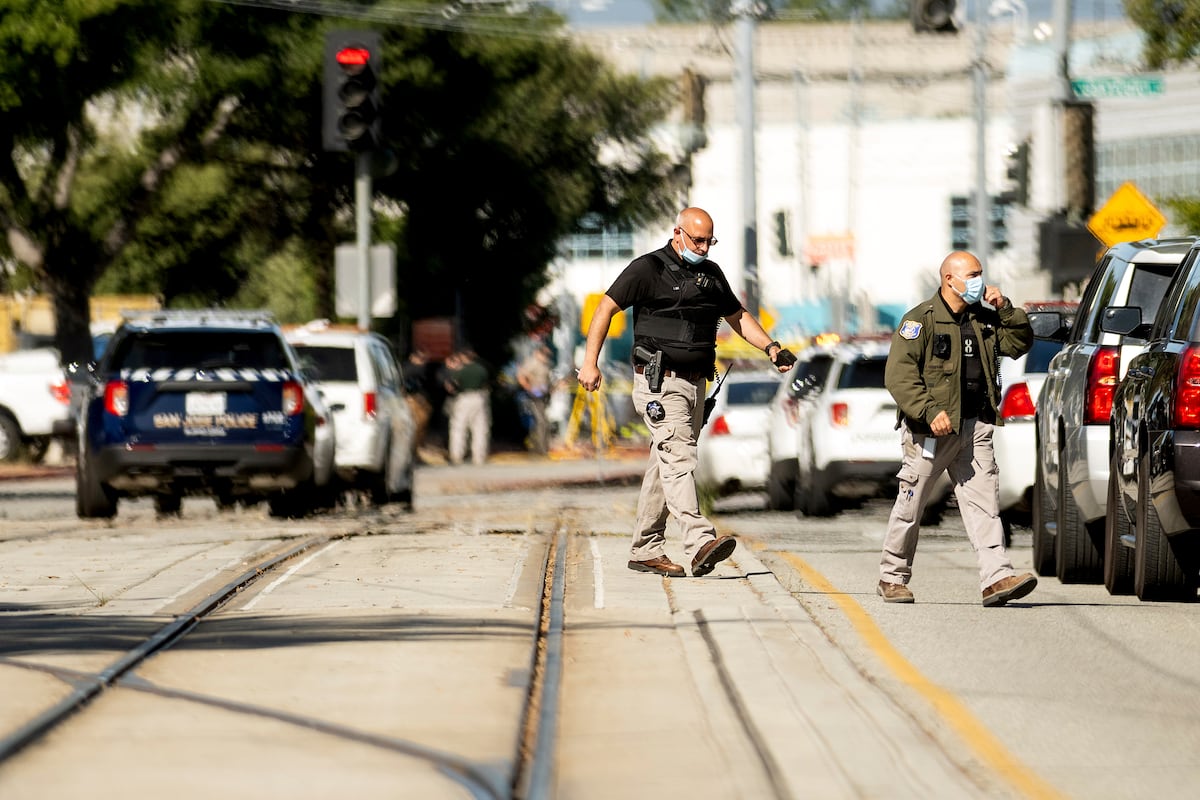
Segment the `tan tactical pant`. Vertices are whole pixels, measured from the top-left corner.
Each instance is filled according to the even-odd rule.
[[[912,433],[906,425],[902,426],[903,461],[899,473],[899,492],[891,514],[883,545],[880,567],[881,581],[906,584],[910,579],[919,536],[919,522],[936,478],[945,470],[950,475],[966,532],[977,556],[981,590],[1000,579],[1016,574],[1004,546],[1002,524],[999,517],[998,472],[993,449],[993,425],[976,419],[966,419],[960,432],[936,438],[935,454],[930,458],[923,454],[924,435]]]
[[[490,444],[491,423],[489,394],[488,390],[468,390],[461,392],[453,398],[449,423],[449,458],[452,464],[461,464],[465,460],[469,438],[472,463],[479,465],[486,463]]]
[[[703,379],[694,382],[674,377],[664,377],[662,391],[656,395],[650,392],[644,375],[635,373],[632,397],[635,409],[641,414],[651,434],[650,454],[640,493],[630,559],[637,561],[650,560],[664,554],[666,524],[669,516],[675,517],[682,534],[685,559],[689,565],[700,547],[716,537],[713,524],[700,513],[694,474],[697,463],[697,438],[701,429],[706,383]],[[654,421],[647,412],[647,405],[654,400],[662,405],[665,415],[661,421]]]

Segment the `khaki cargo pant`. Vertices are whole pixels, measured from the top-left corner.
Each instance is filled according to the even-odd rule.
[[[994,425],[975,419],[964,420],[961,432],[937,438],[934,456],[930,458],[923,454],[924,435],[911,433],[907,425],[902,425],[903,460],[899,474],[899,493],[891,513],[884,541],[880,566],[881,581],[906,584],[910,581],[919,535],[919,522],[936,478],[945,470],[951,478],[966,532],[977,556],[981,590],[1000,579],[1016,574],[1003,543],[1003,528],[999,517],[998,472],[993,449]]]
[[[697,463],[697,438],[701,429],[706,383],[703,379],[694,382],[674,377],[664,377],[662,391],[656,395],[650,392],[644,375],[635,373],[632,397],[635,409],[640,413],[651,434],[650,454],[640,493],[630,559],[637,561],[650,560],[664,554],[666,524],[669,516],[675,517],[682,534],[685,559],[688,566],[702,545],[715,538],[714,525],[700,513],[694,474]],[[645,411],[650,401],[657,401],[664,407],[665,417],[660,421],[653,421]]]

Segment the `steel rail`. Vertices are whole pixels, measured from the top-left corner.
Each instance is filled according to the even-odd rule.
[[[178,616],[134,648],[128,651],[101,672],[73,681],[75,687],[64,698],[12,733],[0,740],[0,763],[12,757],[85,706],[105,689],[111,687],[119,678],[155,653],[168,647],[186,634],[205,616],[213,612],[245,587],[257,580],[272,569],[306,551],[339,537],[321,536],[310,538],[249,568],[189,610]]]

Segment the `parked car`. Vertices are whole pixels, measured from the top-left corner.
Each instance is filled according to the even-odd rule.
[[[0,355],[0,462],[16,460],[25,453],[37,460],[44,454],[52,437],[58,433],[69,414],[70,389],[56,348],[37,348]]]
[[[697,439],[698,461],[695,477],[698,488],[722,497],[744,491],[760,491],[766,488],[770,468],[767,443],[769,404],[785,375],[774,371],[768,371],[757,365],[752,367],[734,364],[725,375],[708,421]]]
[[[798,467],[793,506],[798,516],[831,516],[844,506],[876,496],[895,494],[902,453],[901,438],[897,423],[897,405],[883,381],[891,339],[863,337],[838,344],[823,384],[813,391],[809,401],[799,405],[796,433]],[[945,473],[935,483],[921,521],[922,525],[936,525],[942,516],[952,484]]]
[[[300,516],[332,501],[335,432],[329,413],[315,385],[303,375],[296,355],[277,324],[264,312],[205,311],[149,312],[132,315],[119,327],[99,363],[88,371],[77,424],[76,506],[79,517],[113,517],[121,497],[152,496],[159,514],[179,513],[183,495],[199,494],[213,497],[219,506],[267,500],[272,516]]]
[[[1152,322],[1138,306],[1109,307],[1102,324],[1104,331],[1147,339],[1145,347],[1131,360],[1114,397],[1112,412],[1112,450],[1108,487],[1108,514],[1103,547],[1104,583],[1111,594],[1133,591],[1141,600],[1195,600],[1200,583],[1200,246],[1197,242],[1188,252]]]
[[[878,494],[887,485],[894,485],[900,462],[900,436],[896,428],[897,406],[884,384],[884,373],[890,343],[886,340],[846,342],[838,346],[824,382],[814,400],[801,409],[796,429],[797,473],[793,507],[800,516],[828,516],[836,513],[844,500]]]
[[[1001,391],[999,414],[1004,424],[996,426],[993,437],[995,459],[999,469],[999,506],[1007,540],[1011,540],[1011,527],[1014,520],[1027,521],[1031,506],[1036,453],[1034,422],[1035,418],[1035,403],[1045,379],[1050,360],[1061,350],[1062,342],[1041,339],[1035,340],[1029,352],[1015,359],[1003,356],[1000,367]],[[1026,312],[1053,310],[1061,311],[1069,320],[1073,318],[1077,303],[1026,303]]]
[[[1144,342],[1100,329],[1104,308],[1115,305],[1136,306],[1147,319],[1155,316],[1172,276],[1196,237],[1123,243],[1108,249],[1090,278],[1072,324],[1060,311],[1035,312],[1031,317],[1036,336],[1065,343],[1052,360],[1036,404],[1036,456],[1032,503],[1033,560],[1035,569],[1042,575],[1054,574],[1064,582],[1100,582],[1110,463],[1110,420],[1113,396],[1128,361],[1142,349]]]
[[[797,463],[796,429],[803,404],[812,402],[823,385],[834,358],[833,349],[827,346],[813,345],[800,352],[792,370],[785,374],[771,402],[767,429],[768,455],[770,463],[767,485],[768,507],[773,510],[793,510]]]
[[[398,502],[412,506],[415,452],[415,424],[405,392],[401,370],[386,339],[377,334],[360,331],[355,327],[334,326],[323,320],[285,331],[287,339],[295,348],[305,368],[317,382],[326,400],[331,406],[337,434],[335,465],[338,476],[345,486],[365,491],[374,505]]]

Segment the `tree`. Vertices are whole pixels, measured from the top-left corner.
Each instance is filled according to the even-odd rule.
[[[68,361],[87,357],[87,299],[93,287],[160,292],[171,305],[202,305],[288,297],[286,314],[302,314],[309,308],[331,313],[333,250],[339,240],[351,238],[352,160],[345,154],[326,154],[320,144],[320,65],[324,29],[363,23],[195,0],[107,0],[63,6],[53,0],[0,0],[0,39],[8,56],[0,71],[0,223],[6,232],[0,255],[54,295],[58,346]],[[485,357],[497,358],[544,278],[558,241],[585,211],[636,223],[662,217],[674,207],[677,189],[667,178],[671,164],[650,142],[670,100],[669,83],[618,76],[597,57],[562,41],[550,19],[536,15],[510,28],[521,36],[475,34],[469,20],[452,30],[393,25],[384,27],[385,130],[399,165],[392,175],[375,180],[379,232],[394,236],[400,258],[402,312],[410,318],[464,309],[468,336]],[[295,286],[306,285],[311,301],[295,296]]]
[[[1200,2],[1191,0],[1124,0],[1127,16],[1145,33],[1143,56],[1149,69],[1158,69],[1172,62],[1185,62],[1195,59],[1200,52]]]

